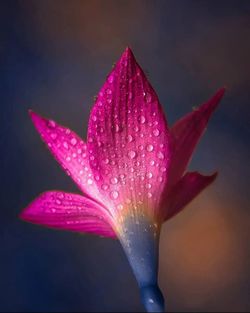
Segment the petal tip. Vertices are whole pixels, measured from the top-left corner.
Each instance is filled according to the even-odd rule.
[[[134,55],[130,47],[128,46],[127,46],[121,56],[120,61],[136,60],[135,59]]]

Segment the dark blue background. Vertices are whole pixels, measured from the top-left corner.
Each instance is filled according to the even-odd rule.
[[[244,1],[83,1],[35,0],[15,1],[1,0],[0,5],[0,88],[1,110],[0,118],[1,176],[0,237],[0,311],[142,311],[137,285],[118,241],[51,230],[19,221],[18,215],[25,206],[41,192],[52,189],[78,192],[77,187],[63,172],[43,145],[27,114],[28,107],[69,127],[85,137],[90,109],[93,103],[93,98],[100,88],[112,66],[127,45],[131,46],[140,64],[148,73],[150,79],[158,94],[171,126],[175,120],[211,96],[217,88],[226,85],[228,89],[219,109],[214,116],[191,164],[191,169],[198,169],[205,173],[218,169],[220,174],[215,184],[203,193],[183,212],[165,225],[162,233],[159,278],[170,311],[250,311],[249,228],[249,156],[250,78],[250,1]]]

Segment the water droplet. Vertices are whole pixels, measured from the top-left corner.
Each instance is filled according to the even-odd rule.
[[[142,151],[144,147],[142,146],[144,145],[139,145],[139,150],[141,150]]]
[[[150,163],[151,166],[154,166],[155,162],[154,160],[151,160]]]
[[[93,115],[92,118],[93,121],[96,121],[97,119],[96,115]]]
[[[66,142],[64,142],[63,145],[65,149],[68,149],[68,143]]]
[[[113,83],[114,78],[111,74],[111,77],[110,75],[108,79],[109,83]]]
[[[79,173],[81,175],[83,175],[83,170],[80,170]]]
[[[76,138],[72,138],[71,141],[71,143],[73,146],[77,144],[77,142]]]
[[[151,184],[147,183],[146,186],[147,189],[149,189],[153,186]]]
[[[110,180],[111,183],[113,184],[117,184],[118,180],[116,177],[112,177]]]
[[[51,133],[51,135],[50,135],[53,140],[55,140],[57,138],[57,134],[55,133]]]
[[[152,197],[152,193],[148,192],[147,196],[148,194],[148,198],[151,198]]]
[[[51,120],[49,120],[48,125],[50,128],[55,128],[56,124],[55,121]]]
[[[134,159],[136,156],[136,152],[132,150],[128,152],[128,156],[130,159]]]
[[[80,147],[77,151],[78,154],[81,154],[82,153],[82,149]]]
[[[160,176],[158,179],[159,182],[162,182],[163,180],[164,179]]]
[[[119,132],[120,130],[120,128],[118,124],[115,124],[115,132]]]
[[[146,119],[143,115],[140,117],[140,123],[143,124],[145,123]]]
[[[111,93],[112,95],[112,90],[108,88],[107,90],[106,88],[106,93],[110,95]]]
[[[148,301],[150,302],[148,303],[154,303],[154,300],[150,298]]]
[[[164,154],[162,152],[158,152],[157,156],[158,156],[159,159],[164,159]]]
[[[122,210],[123,209],[123,205],[121,204],[120,203],[117,207],[118,210]]]
[[[64,194],[60,192],[57,194],[58,198],[63,199],[64,198]]]
[[[148,177],[146,178],[152,178],[153,176],[154,175],[150,172],[149,173],[148,172],[146,176]]]
[[[75,154],[74,152],[72,155],[73,158],[76,158],[77,156],[76,152]]]
[[[153,135],[157,137],[161,134],[160,133],[159,129],[154,129],[153,131]]]
[[[148,152],[152,152],[154,148],[153,145],[150,144],[146,146],[148,147],[146,148]]]
[[[57,199],[56,198],[56,202],[59,206],[61,204],[61,200]]]
[[[130,135],[127,136],[127,141],[130,142],[134,141],[133,140],[133,137]]]
[[[104,184],[100,187],[105,191],[107,190],[109,186],[106,184]]]
[[[162,167],[161,170],[162,172],[166,172],[167,168],[166,170],[166,167]]]
[[[65,133],[68,135],[71,133],[70,129],[66,129]]]
[[[70,162],[71,161],[71,157],[69,156],[67,156],[66,159],[67,162]]]
[[[93,180],[89,178],[87,181],[88,185],[92,185],[93,184]]]
[[[150,93],[147,93],[145,98],[147,103],[150,103],[152,99],[152,97]]]
[[[113,191],[110,193],[110,197],[113,199],[117,199],[119,195],[118,191]]]
[[[106,164],[110,163],[109,162],[109,159],[107,157],[106,160],[105,158],[103,162]]]
[[[99,181],[100,180],[100,176],[98,175],[97,175],[94,177],[96,181]]]

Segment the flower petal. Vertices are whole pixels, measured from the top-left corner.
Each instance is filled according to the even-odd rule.
[[[75,194],[71,194],[60,191],[49,191],[42,194],[36,199],[21,213],[20,217],[26,221],[54,228],[79,232],[92,233],[103,236],[116,238],[116,235],[111,226],[111,218],[107,210],[97,203],[85,197]]]
[[[108,77],[98,96],[90,117],[88,132],[88,147],[90,158],[90,165],[94,173],[99,176],[98,186],[103,195],[113,203],[113,208],[116,213],[125,205],[136,208],[143,206],[143,210],[157,208],[161,192],[166,181],[170,155],[169,146],[169,134],[165,118],[156,94],[139,65],[137,63],[130,49],[127,48]]]
[[[172,185],[176,183],[183,174],[190,160],[194,150],[198,142],[205,130],[209,120],[212,114],[215,110],[224,94],[226,88],[220,88],[212,98],[202,105],[197,109],[177,121],[171,129],[171,136],[173,147],[173,153],[171,161],[169,177],[169,184]]]
[[[183,176],[175,186],[171,189],[169,193],[165,195],[165,199],[163,201],[163,205],[165,210],[165,214],[164,218],[165,220],[169,219],[178,213],[190,202],[204,189],[209,185],[215,180],[217,176],[217,172],[209,176],[205,176],[197,172],[188,172]]]
[[[28,111],[36,128],[40,134],[43,140],[47,145],[49,149],[67,173],[77,184],[83,192],[94,198],[98,200],[100,199],[100,195],[96,186],[91,169],[89,165],[89,160],[88,155],[87,146],[81,138],[76,135],[73,131],[58,124],[52,120],[48,120],[40,116],[32,111]]]

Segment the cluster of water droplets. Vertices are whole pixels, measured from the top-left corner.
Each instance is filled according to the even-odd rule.
[[[61,192],[50,192],[43,194],[40,198],[41,204],[42,210],[43,208],[44,213],[57,215],[63,217],[67,217],[63,219],[57,219],[54,221],[65,223],[68,225],[72,225],[81,224],[85,222],[83,217],[85,213],[88,217],[91,211],[91,216],[103,221],[103,217],[97,209],[94,204],[80,196],[74,195],[73,197],[71,194],[59,191]],[[75,218],[78,216],[80,218]]]
[[[97,181],[101,178],[97,175],[93,176],[93,174],[89,165],[89,157],[87,149],[87,145],[73,132],[69,129],[56,124],[56,122],[52,120],[46,120],[42,121],[46,124],[43,131],[41,135],[47,143],[49,148],[54,154],[65,170],[67,174],[73,178],[82,188],[89,188],[95,185],[95,181]]]
[[[148,87],[144,88],[142,82],[141,71],[137,70],[130,78],[126,78],[125,71],[122,69],[119,74],[113,73],[109,76],[105,85],[99,94],[97,99],[96,104],[91,116],[91,124],[88,135],[89,150],[90,156],[93,152],[93,160],[90,159],[90,164],[94,172],[99,173],[101,177],[101,183],[100,188],[104,193],[109,195],[110,200],[115,201],[118,210],[122,210],[126,202],[135,202],[143,203],[145,197],[150,201],[154,199],[155,194],[155,188],[164,182],[167,169],[166,165],[167,163],[166,146],[164,142],[166,130],[162,124],[155,97],[151,92]],[[119,98],[116,97],[116,86],[119,82]],[[126,67],[127,63],[122,65]]]

